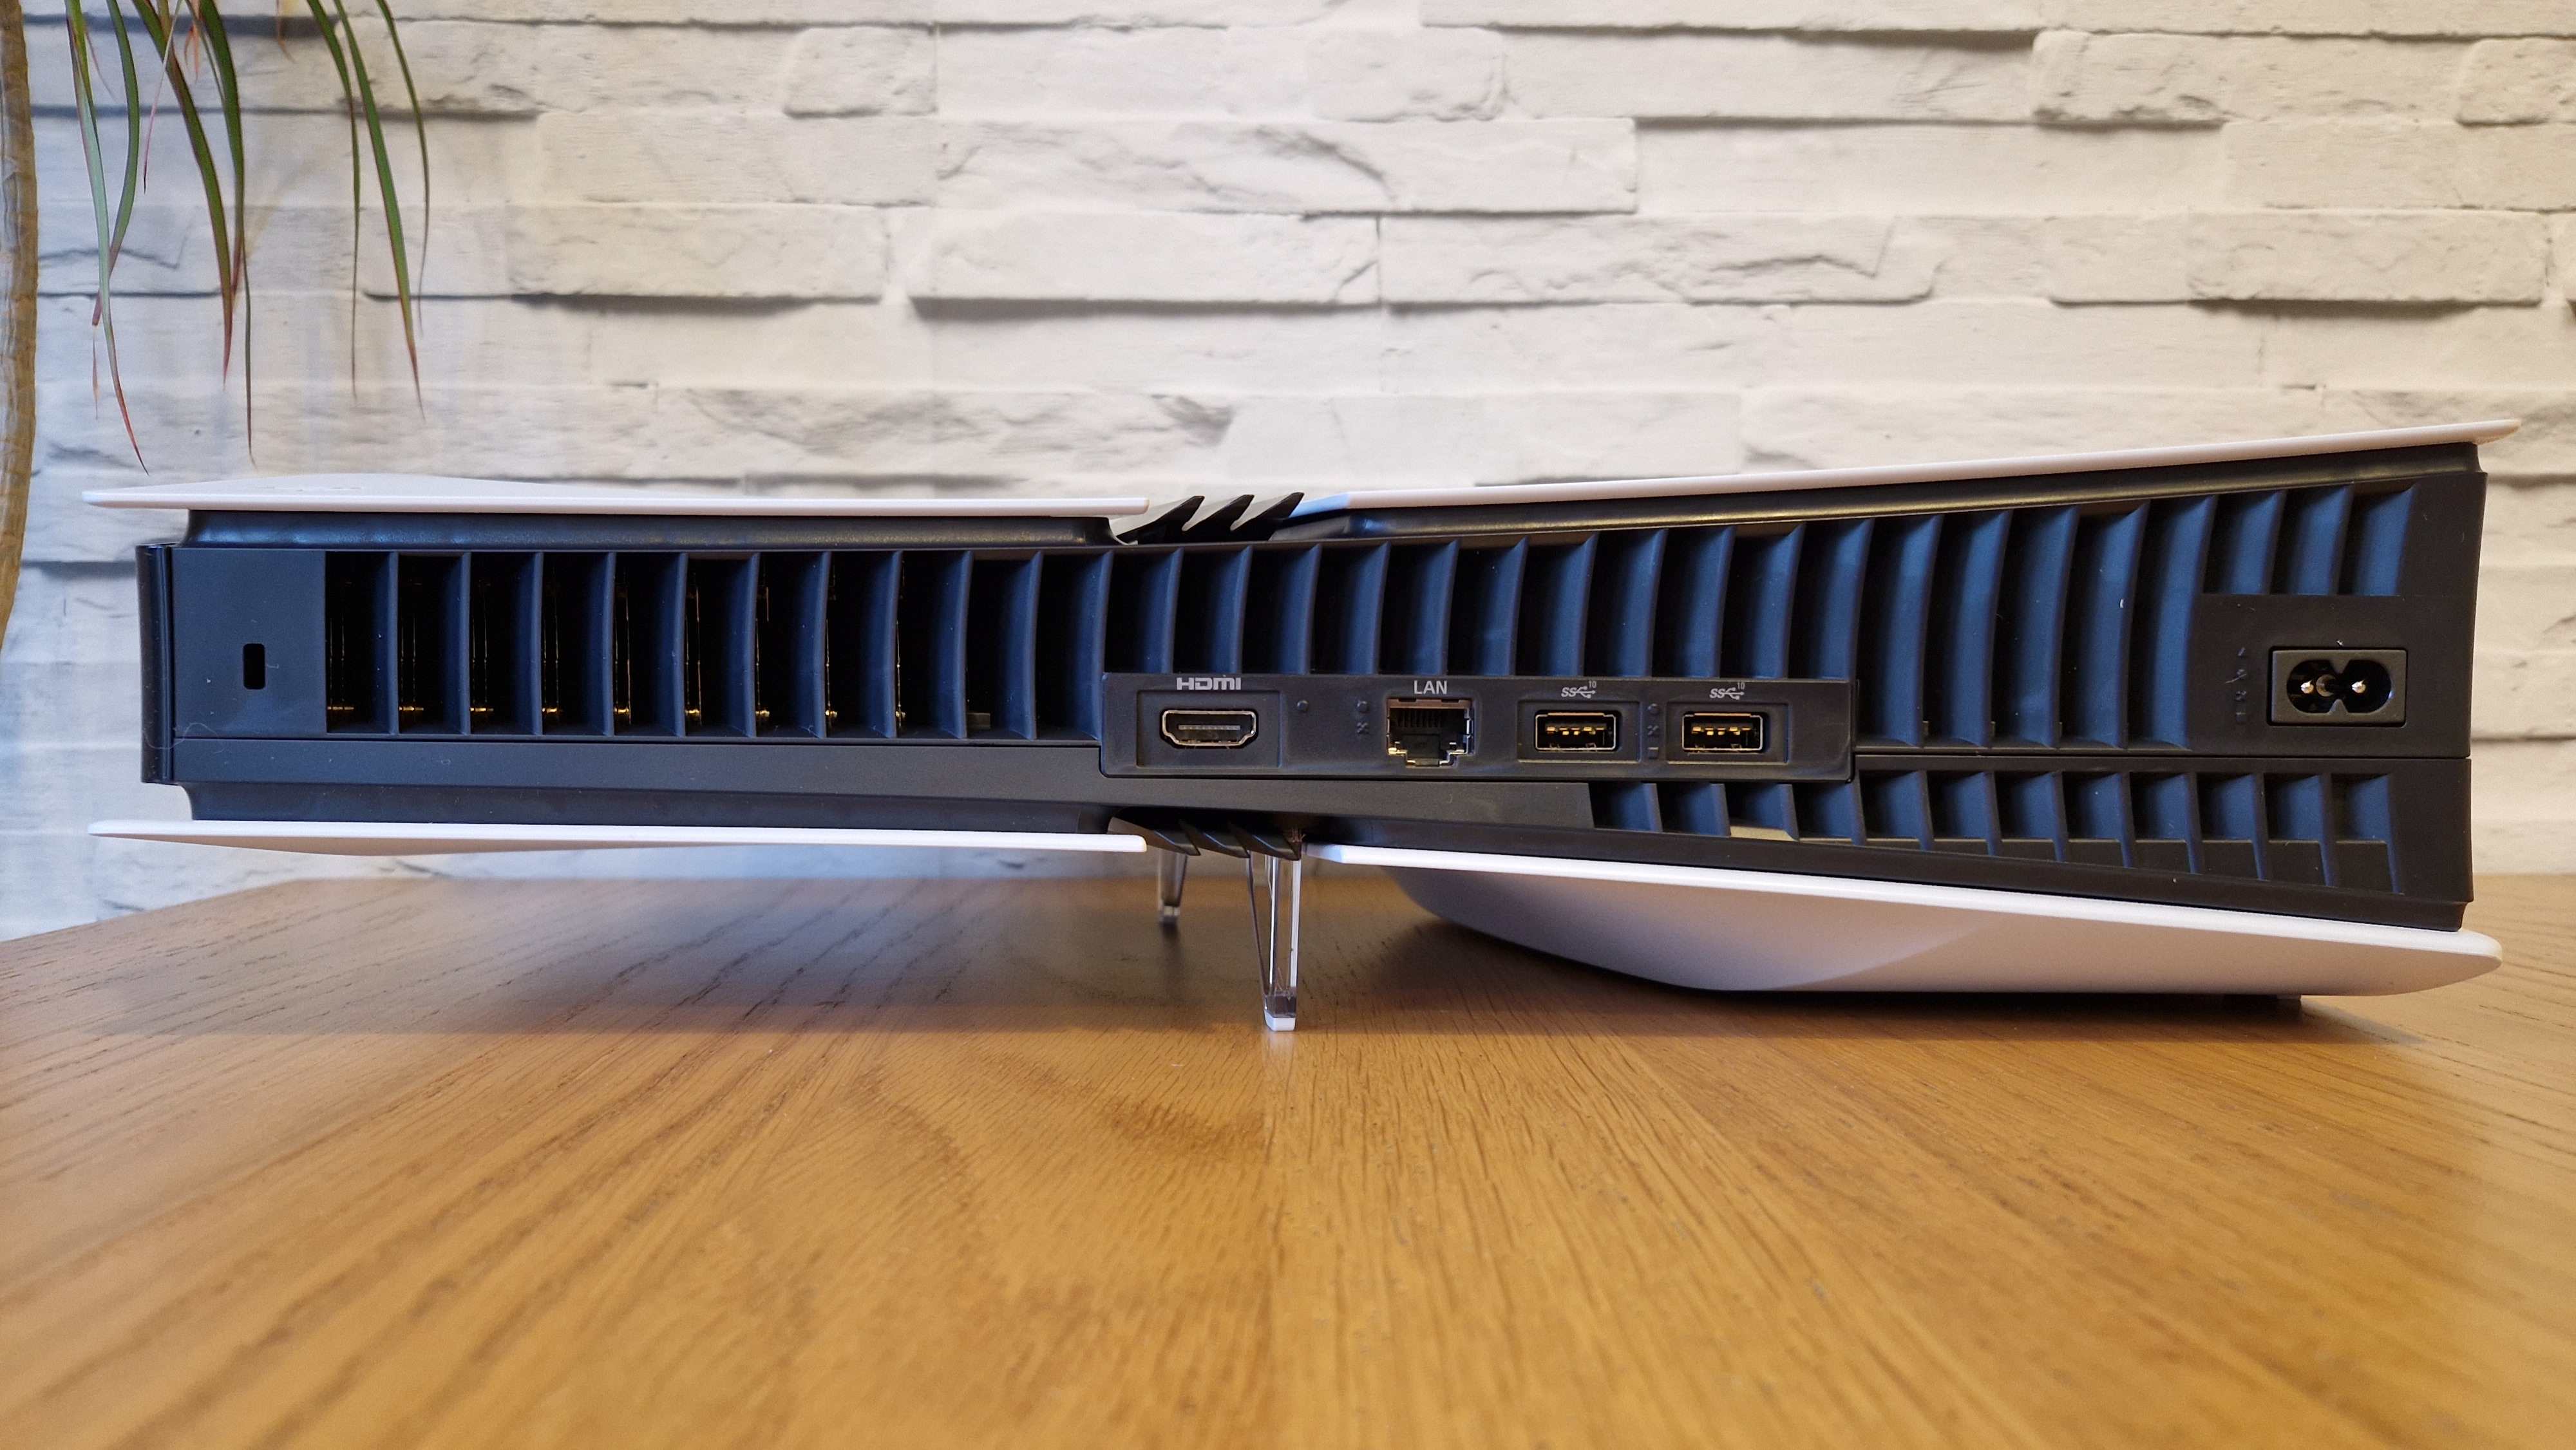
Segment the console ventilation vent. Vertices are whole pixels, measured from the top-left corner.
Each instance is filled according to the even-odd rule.
[[[1598,827],[2009,857],[2392,892],[2390,795],[2387,777],[2243,772],[1998,772],[1978,770],[1864,770],[1851,782],[1737,784],[1604,782],[1591,787]]]
[[[1185,543],[1030,551],[331,553],[326,573],[329,722],[334,732],[737,738],[1097,739],[1102,671],[1855,679],[1863,748],[2117,748],[2186,745],[2183,693],[2146,684],[2183,678],[2195,597],[2203,593],[2395,594],[2413,493],[2338,487],[1801,523],[1639,529],[1430,542],[1249,543],[1187,531]]]

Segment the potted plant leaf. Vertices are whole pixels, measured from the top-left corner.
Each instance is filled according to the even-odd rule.
[[[114,273],[147,176],[144,158],[150,128],[166,119],[183,130],[212,239],[227,374],[239,339],[245,418],[251,406],[249,197],[244,107],[231,30],[216,0],[63,0],[71,84],[96,228],[98,277],[93,312],[111,390],[138,463],[143,457],[125,395],[114,320]],[[28,45],[23,0],[0,0],[0,268],[8,291],[0,316],[0,526],[0,638],[4,640],[19,577],[33,460],[38,269],[38,194]],[[335,70],[349,126],[353,214],[374,178],[408,352],[418,386],[414,249],[410,247],[379,87],[381,61],[372,64],[348,0],[305,0],[306,17]],[[359,10],[377,15],[409,116],[419,163],[420,217],[426,222],[429,181],[426,131],[398,25],[386,0],[356,0]]]

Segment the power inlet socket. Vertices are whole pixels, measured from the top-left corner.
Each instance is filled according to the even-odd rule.
[[[2398,725],[2406,719],[2406,652],[2402,650],[2357,650],[2334,648],[2277,648],[2272,651],[2272,695],[2269,720],[2275,725]]]

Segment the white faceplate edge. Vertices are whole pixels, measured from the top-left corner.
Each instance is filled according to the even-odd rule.
[[[699,516],[912,517],[1043,517],[1122,518],[1146,513],[1152,504],[1147,497],[915,497],[776,495],[519,482],[402,474],[313,474],[90,490],[81,498],[99,507],[242,511]]]
[[[927,848],[1137,854],[1149,849],[1141,836],[1113,834],[821,828],[600,826],[299,821],[105,820],[89,826],[91,836],[316,854],[372,856],[687,846],[813,846]]]
[[[1938,463],[1767,473],[1417,489],[1363,490],[1306,499],[1291,515],[1297,518],[1354,510],[1556,503],[1768,492],[1931,482],[1965,481],[2050,474],[2180,466],[2460,443],[2485,444],[2517,431],[2520,420],[2498,419],[2290,438]]]
[[[1345,864],[1659,885],[1848,901],[2190,931],[2211,932],[2449,953],[2500,961],[2502,948],[2493,938],[2468,930],[2446,931],[2222,909],[1899,882],[1714,868],[1472,853],[1320,843],[1308,849],[1312,856]]]

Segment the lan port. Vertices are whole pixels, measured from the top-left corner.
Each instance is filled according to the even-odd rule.
[[[1390,699],[1387,704],[1387,750],[1390,755],[1402,757],[1408,767],[1435,767],[1453,764],[1457,756],[1472,749],[1472,715],[1469,701],[1445,699]]]

